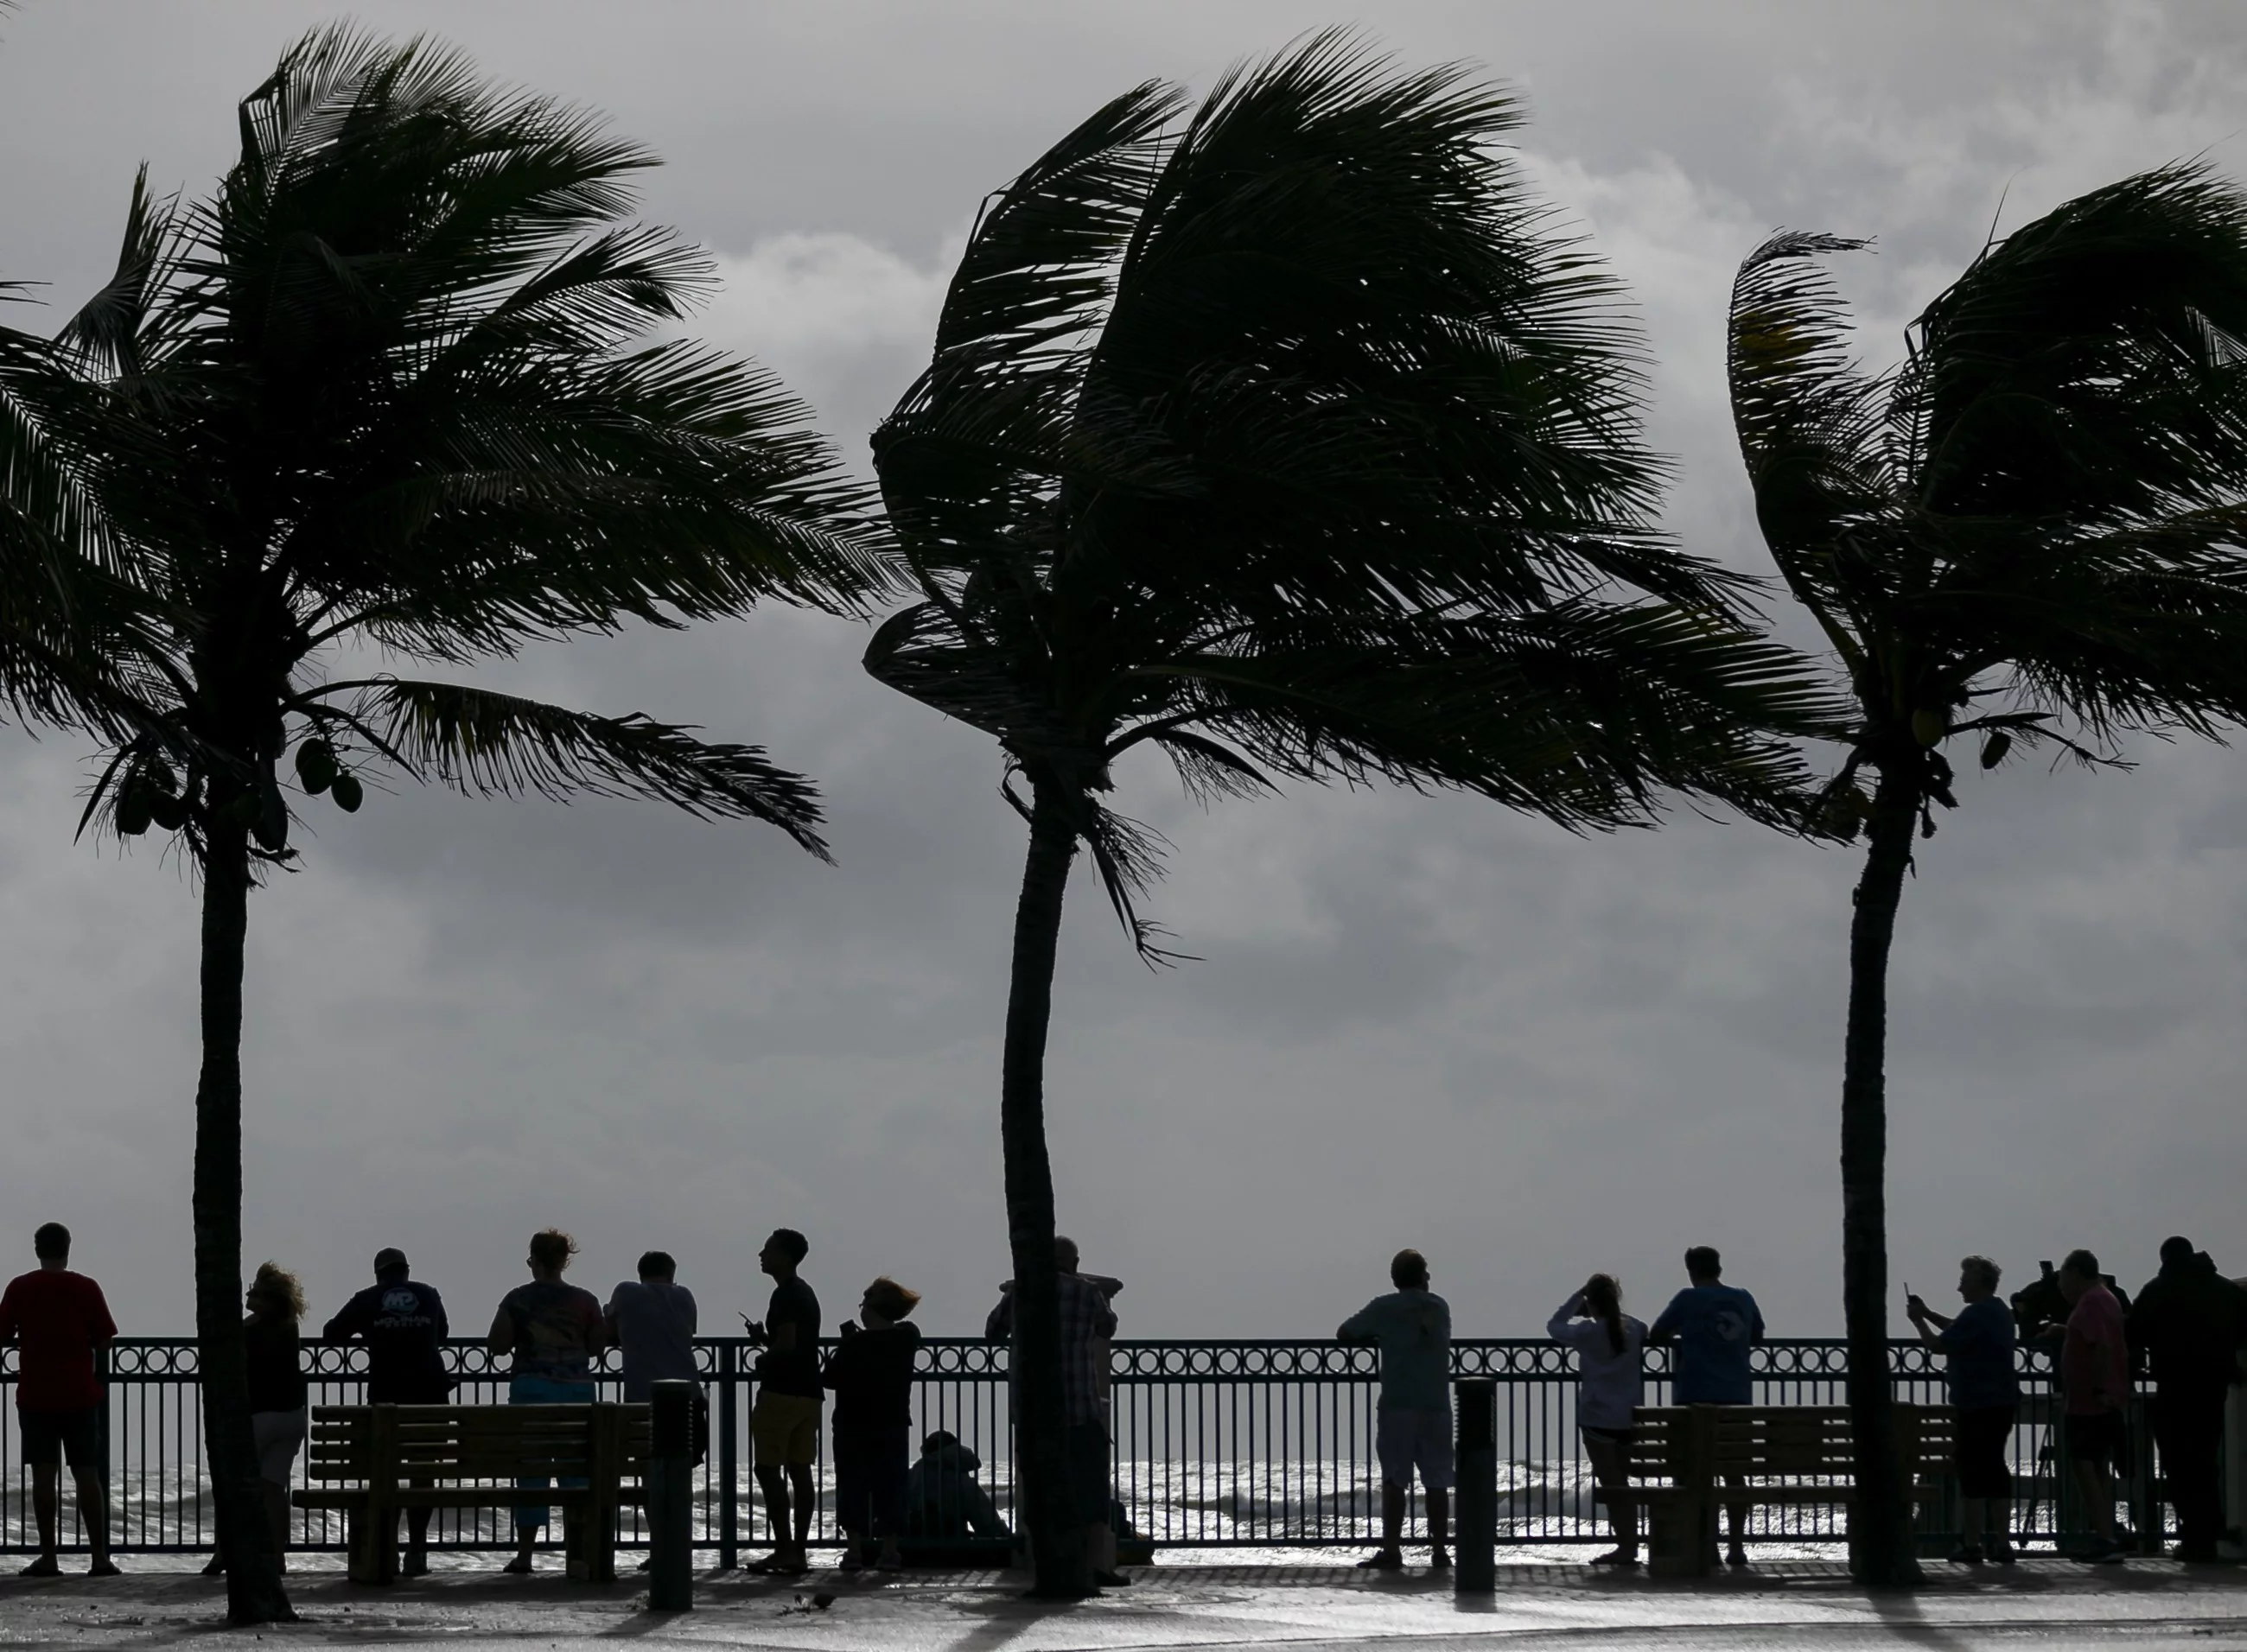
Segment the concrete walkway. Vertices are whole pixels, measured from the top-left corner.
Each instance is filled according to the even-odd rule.
[[[1912,1647],[1956,1652],[2021,1646],[2247,1652],[2247,1571],[2148,1560],[2104,1569],[2046,1560],[1967,1574],[1937,1564],[1932,1586],[1909,1594],[1869,1596],[1829,1563],[1780,1560],[1744,1574],[1691,1583],[1593,1574],[1588,1568],[1544,1562],[1505,1567],[1493,1600],[1455,1602],[1447,1581],[1420,1572],[1376,1579],[1343,1567],[1166,1566],[1137,1571],[1135,1587],[1064,1608],[1021,1600],[1024,1577],[991,1573],[846,1579],[828,1572],[785,1584],[727,1572],[703,1575],[693,1614],[659,1617],[643,1610],[644,1590],[570,1585],[552,1573],[527,1580],[455,1572],[383,1588],[352,1585],[334,1572],[299,1573],[290,1581],[302,1622],[252,1633],[223,1630],[222,1585],[189,1575],[147,1573],[95,1584],[84,1578],[0,1580],[0,1647],[131,1648],[271,1642],[585,1649],[625,1641],[684,1647],[931,1652],[1106,1652],[1117,1649],[1380,1647],[1385,1652],[1677,1648],[1752,1649]]]

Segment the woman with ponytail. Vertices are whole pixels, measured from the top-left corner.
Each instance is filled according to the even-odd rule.
[[[1594,1565],[1636,1566],[1639,1549],[1636,1509],[1624,1496],[1628,1483],[1628,1450],[1643,1392],[1642,1356],[1647,1333],[1643,1322],[1622,1313],[1619,1283],[1612,1275],[1595,1273],[1555,1312],[1547,1323],[1548,1335],[1576,1350],[1579,1364],[1578,1426],[1599,1485],[1608,1492],[1609,1514],[1617,1546],[1593,1559]]]

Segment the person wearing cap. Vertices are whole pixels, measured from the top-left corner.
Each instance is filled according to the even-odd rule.
[[[362,1340],[367,1347],[367,1403],[439,1404],[449,1399],[454,1382],[446,1368],[442,1343],[450,1332],[442,1300],[434,1287],[413,1280],[404,1252],[386,1246],[374,1258],[375,1285],[358,1292],[323,1328],[323,1340],[332,1343]],[[421,1506],[407,1511],[410,1540],[400,1567],[401,1576],[427,1573],[427,1536],[431,1510]]]

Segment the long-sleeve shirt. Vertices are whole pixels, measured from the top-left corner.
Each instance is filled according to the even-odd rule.
[[[1622,1346],[1617,1349],[1604,1321],[1586,1315],[1581,1293],[1573,1294],[1547,1321],[1547,1335],[1576,1350],[1579,1363],[1578,1420],[1581,1426],[1608,1430],[1630,1430],[1643,1393],[1643,1354],[1648,1329],[1643,1322],[1629,1315],[1622,1315]]]
[[[2067,1321],[2059,1362],[2069,1416],[2094,1416],[2121,1406],[2128,1397],[2130,1383],[2123,1314],[2115,1296],[2102,1285],[2094,1281],[2077,1300]]]

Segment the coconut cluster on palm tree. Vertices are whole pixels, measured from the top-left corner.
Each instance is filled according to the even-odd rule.
[[[1885,1201],[1886,984],[1892,933],[1915,840],[1957,802],[1950,741],[1974,740],[1984,769],[2041,745],[2092,764],[2112,762],[2113,737],[2129,729],[2180,729],[2209,738],[2247,711],[2247,195],[2194,164],[2149,171],[2081,197],[1992,243],[1912,324],[1904,363],[1877,376],[1852,366],[1844,312],[1821,261],[1865,243],[1824,235],[1776,236],[1744,263],[1731,300],[1729,358],[1733,407],[1763,535],[1786,584],[1829,639],[1857,711],[1839,770],[1817,802],[1823,829],[1867,844],[1852,919],[1842,1118],[1844,1285],[1858,1491],[1850,1526],[1853,1566],[1867,1582],[1897,1583],[1916,1576],[1890,1412]]]
[[[663,231],[631,223],[632,178],[653,159],[567,106],[485,84],[458,54],[331,30],[305,38],[241,107],[242,153],[212,197],[183,208],[135,188],[116,275],[52,341],[7,341],[8,473],[86,513],[85,578],[105,601],[46,611],[67,658],[100,661],[138,697],[88,803],[88,817],[123,835],[174,834],[201,877],[202,1065],[196,1096],[195,1207],[197,1321],[207,1444],[234,1618],[261,1621],[288,1614],[256,1492],[239,1324],[242,974],[249,891],[261,870],[295,864],[292,819],[300,809],[359,809],[373,768],[475,793],[648,796],[707,817],[762,820],[823,856],[815,793],[753,746],[714,743],[646,716],[598,716],[465,685],[393,675],[333,679],[338,650],[364,645],[404,661],[449,666],[509,655],[534,639],[740,613],[768,597],[847,612],[884,581],[883,537],[802,412],[767,375],[693,342],[648,342],[686,313],[710,276],[707,260]],[[31,576],[10,556],[10,600]]]

